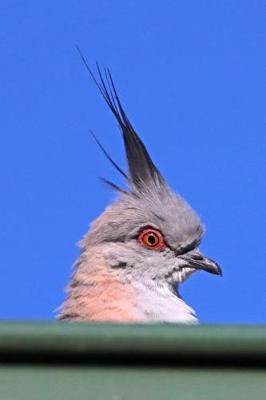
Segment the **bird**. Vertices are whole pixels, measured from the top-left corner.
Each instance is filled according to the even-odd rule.
[[[79,53],[89,73],[119,125],[124,144],[128,168],[128,173],[124,172],[106,151],[95,136],[96,141],[106,156],[126,181],[126,189],[106,180],[105,181],[117,194],[116,198],[96,220],[92,222],[89,230],[80,243],[80,254],[73,268],[73,272],[66,290],[66,298],[59,310],[57,319],[68,321],[87,321],[103,323],[165,323],[198,324],[197,314],[183,299],[179,293],[179,286],[195,272],[202,270],[217,275],[222,275],[222,270],[216,262],[202,254],[199,249],[204,232],[203,224],[197,214],[181,195],[174,192],[155,165],[142,140],[133,127],[124,109],[110,71],[107,67],[101,67],[96,62],[97,76],[90,68],[83,54]]]

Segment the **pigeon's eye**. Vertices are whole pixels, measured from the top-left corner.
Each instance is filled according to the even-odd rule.
[[[161,250],[165,249],[166,245],[163,237],[160,231],[157,230],[152,228],[147,228],[140,232],[140,233],[138,237],[138,241],[144,246],[151,249],[156,250]]]

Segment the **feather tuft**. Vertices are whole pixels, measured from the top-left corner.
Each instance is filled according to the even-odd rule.
[[[86,68],[103,97],[105,101],[115,117],[121,129],[123,137],[129,170],[130,183],[133,191],[141,191],[150,186],[167,186],[166,182],[153,162],[145,146],[133,127],[126,114],[122,105],[109,69],[103,66],[102,71],[98,63],[96,63],[96,67],[98,75],[98,80],[95,76],[78,46],[77,49]],[[109,160],[124,177],[128,177],[112,159],[95,137],[94,138],[100,147]]]

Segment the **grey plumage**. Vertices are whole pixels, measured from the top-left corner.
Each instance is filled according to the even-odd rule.
[[[199,268],[215,274],[221,274],[221,270],[215,262],[201,255],[198,249],[203,233],[203,229],[200,219],[183,198],[173,192],[153,162],[144,145],[131,124],[123,108],[109,70],[104,68],[102,72],[97,63],[98,80],[89,68],[85,59],[80,52],[86,67],[116,119],[121,129],[128,163],[128,174],[125,174],[104,149],[97,139],[98,144],[115,167],[126,179],[129,186],[127,191],[109,182],[119,193],[118,199],[93,223],[89,232],[81,243],[81,256],[77,263],[68,291],[68,296],[60,314],[61,319],[102,320],[128,322],[140,322],[159,321],[192,323],[196,321],[193,311],[179,297],[176,287]],[[113,278],[133,292],[133,299],[127,297],[119,302],[115,294],[108,297],[108,302],[100,300],[104,287],[111,290]],[[97,254],[103,261],[104,267],[100,272],[93,260],[93,254]],[[146,231],[150,232],[149,243],[143,242],[141,238]],[[161,247],[154,247],[152,241],[156,241],[160,237]],[[130,318],[123,317],[126,309],[131,310]],[[93,296],[90,287],[98,288]]]

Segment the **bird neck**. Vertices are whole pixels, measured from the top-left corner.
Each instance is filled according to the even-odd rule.
[[[139,309],[143,318],[143,322],[156,322],[179,323],[183,323],[187,324],[197,323],[197,319],[194,310],[185,303],[177,294],[174,290],[167,282],[158,284],[157,282],[152,281],[150,282],[135,282],[131,284],[137,296]]]
[[[184,301],[177,296],[167,283],[159,284],[153,281],[149,282],[142,282],[142,280],[125,279],[119,272],[108,265],[100,250],[95,246],[83,252],[76,264],[70,285],[67,289],[68,296],[62,307],[59,315],[59,319],[67,320],[109,322],[132,323],[158,322],[187,323],[195,323],[197,320],[192,309],[184,303]]]

